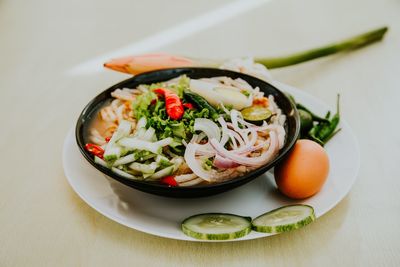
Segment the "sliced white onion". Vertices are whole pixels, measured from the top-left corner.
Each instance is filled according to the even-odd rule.
[[[182,140],[182,144],[186,147],[187,146],[187,142],[183,139]]]
[[[238,124],[238,116],[240,116],[238,111],[233,109],[233,111],[232,109],[230,113],[231,115],[231,122],[234,130],[238,132],[240,132],[241,129],[240,128]]]
[[[228,129],[228,136],[229,134],[233,142],[235,139],[239,144],[239,146],[244,146],[245,144],[245,143],[242,137],[237,132],[230,129]]]
[[[230,115],[230,111],[222,104],[224,103],[221,103],[220,106],[225,113],[229,115]]]
[[[195,156],[196,155],[196,151],[198,148],[198,144],[188,144],[187,148],[186,148],[184,157],[186,162],[189,167],[193,172],[194,173],[201,178],[209,182],[221,182],[230,178],[232,174],[235,170],[235,168],[230,168],[222,172],[218,172],[214,170],[207,171],[203,169],[201,162],[198,161]],[[215,138],[211,140],[213,140],[218,143]]]
[[[189,143],[196,143],[197,141],[198,135],[196,134],[194,134],[191,139]]]
[[[239,164],[247,166],[260,166],[270,161],[275,155],[278,150],[278,140],[277,135],[274,131],[270,131],[270,144],[269,148],[258,157],[248,157],[236,154],[235,152],[226,150],[216,139],[211,139],[210,142],[217,152],[217,153],[226,158],[228,158]]]
[[[263,148],[268,146],[270,143],[270,141],[268,140],[266,141],[261,143],[255,146],[252,146],[246,149],[243,149],[243,151],[239,152],[239,154],[244,155],[254,151],[256,151]]]
[[[213,138],[217,139],[219,142],[221,138],[221,131],[217,124],[212,121],[208,119],[202,118],[196,118],[195,121],[194,126],[194,130],[196,131],[200,131],[204,132],[207,136],[209,140]]]
[[[225,169],[231,168],[239,166],[239,164],[230,159],[225,158],[217,154],[215,157],[214,162],[213,160],[213,165],[218,168]]]
[[[218,120],[219,124],[220,123],[222,130],[222,135],[221,142],[220,140],[221,145],[225,145],[229,138],[229,136],[227,132],[228,132],[228,129],[227,124],[223,117],[219,117]]]
[[[184,174],[175,176],[175,178],[174,178],[176,182],[181,183],[189,181],[194,179],[197,178],[197,175],[193,173],[189,173],[191,174]]]
[[[269,125],[265,123],[261,126],[257,127],[254,127],[255,130],[259,132],[264,131],[276,131],[278,135],[279,150],[280,149],[284,146],[284,144],[286,133],[282,125],[276,124],[269,124]]]
[[[229,137],[230,137],[233,149],[234,150],[238,149],[238,146],[235,138],[233,134],[229,133],[228,132]]]
[[[200,155],[204,156],[211,157],[215,155],[215,151],[213,147],[208,143],[204,144],[197,144],[198,146],[196,151],[196,155]]]
[[[238,123],[239,123],[246,126],[250,128],[254,127],[258,127],[254,124],[250,123],[246,121],[240,116],[238,116],[237,121],[238,119]]]
[[[207,181],[211,181],[213,174],[211,171],[207,171],[203,169],[202,164],[197,160],[195,156],[196,154],[196,150],[198,149],[199,145],[197,144],[189,143],[185,151],[184,158],[187,164],[192,171],[198,176],[202,178]],[[218,143],[219,142],[215,140],[217,139],[212,139],[214,140]]]
[[[201,134],[198,134],[196,141],[198,143],[199,143],[206,137],[208,136],[203,132],[199,133]]]
[[[201,183],[204,182],[204,179],[203,179],[199,177],[198,177],[194,179],[186,182],[180,183],[179,182],[179,186],[183,187],[196,185]]]
[[[236,150],[234,152],[238,154],[252,151],[252,149],[257,140],[258,136],[257,132],[253,129],[249,131],[251,132],[250,133],[252,137],[252,138],[242,146]]]

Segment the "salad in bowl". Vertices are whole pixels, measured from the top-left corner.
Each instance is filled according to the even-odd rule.
[[[299,121],[296,109],[289,99],[281,92],[269,84],[254,77],[232,71],[202,68],[181,68],[151,72],[139,75],[110,88],[94,99],[83,111],[78,121],[76,133],[78,143],[84,156],[97,168],[106,174],[128,185],[147,192],[171,196],[186,197],[214,194],[240,185],[254,178],[273,166],[293,145],[299,133]]]

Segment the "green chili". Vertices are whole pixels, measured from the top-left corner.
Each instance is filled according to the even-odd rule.
[[[317,133],[317,137],[321,140],[326,143],[326,141],[325,140],[332,135],[339,123],[340,119],[340,113],[339,106],[340,96],[338,93],[337,100],[337,109],[336,113],[329,122],[330,123],[323,123],[323,125],[319,132]]]
[[[314,121],[323,122],[328,122],[330,121],[326,118],[323,118],[310,111],[310,110],[303,105],[299,103],[297,103],[296,106],[299,110],[303,110],[309,113],[312,117]]]
[[[336,130],[331,134],[331,135],[327,137],[324,141],[325,144],[333,137],[339,132],[341,131],[341,128],[340,128]]]

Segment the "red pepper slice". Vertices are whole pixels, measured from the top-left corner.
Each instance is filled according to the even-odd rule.
[[[99,158],[103,159],[104,153],[104,149],[97,145],[90,143],[89,143],[85,145],[85,149],[90,153],[95,156],[99,157]]]
[[[183,103],[183,106],[188,109],[194,109],[194,105],[190,103]]]
[[[167,177],[163,177],[160,181],[161,183],[166,184],[170,186],[178,186],[178,184],[175,179],[175,176],[165,176]]]
[[[184,113],[184,108],[179,96],[170,90],[163,88],[156,88],[158,89],[154,89],[154,92],[163,96],[164,96],[166,105],[166,111],[169,117],[175,120],[181,119]]]

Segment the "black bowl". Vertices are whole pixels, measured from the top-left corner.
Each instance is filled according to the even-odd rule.
[[[276,164],[289,152],[295,143],[299,135],[300,127],[300,121],[298,113],[295,106],[283,93],[270,84],[255,77],[232,71],[209,68],[174,68],[144,73],[121,82],[109,88],[101,93],[88,103],[80,115],[76,125],[76,139],[80,150],[83,155],[90,164],[103,173],[116,180],[128,186],[139,190],[145,192],[157,195],[180,198],[189,198],[207,196],[216,194],[227,191],[244,184],[254,179],[273,167]],[[130,180],[116,174],[110,170],[95,163],[92,155],[85,150],[84,147],[88,140],[88,130],[90,123],[97,115],[99,108],[111,100],[111,92],[119,88],[134,88],[141,84],[149,84],[168,80],[184,74],[191,78],[204,78],[220,76],[227,76],[233,78],[240,78],[246,81],[253,87],[258,87],[267,95],[272,94],[283,113],[287,115],[287,120],[285,126],[286,133],[287,133],[284,147],[280,150],[278,155],[274,160],[263,166],[242,176],[233,179],[228,181],[215,184],[201,185],[186,187],[171,187],[158,183],[134,180]]]

